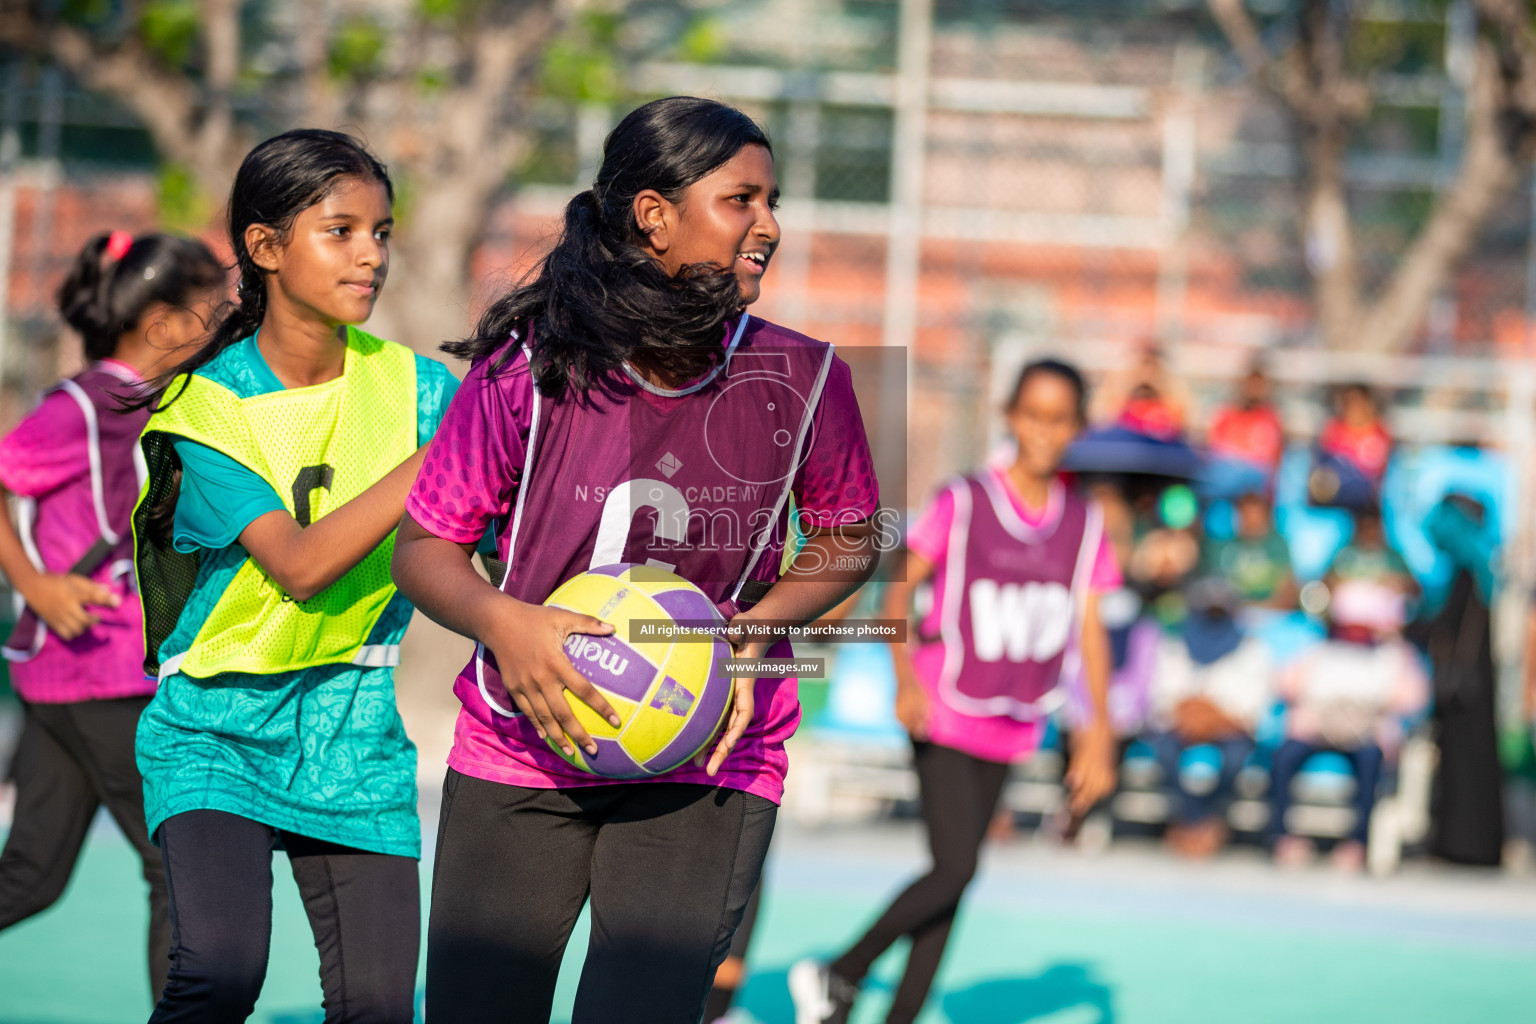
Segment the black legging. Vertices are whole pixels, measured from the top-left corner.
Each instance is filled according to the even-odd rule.
[[[748,955],[760,908],[764,882],[760,879],[747,905],[741,923],[737,928],[727,954],[727,960],[735,959],[743,965]],[[726,1016],[744,979],[744,974],[740,983],[732,985],[722,985],[718,973],[707,998],[703,1020],[708,1024]]]
[[[1007,776],[1008,766],[929,743],[914,743],[914,761],[919,780],[922,815],[927,831],[934,864],[929,872],[909,885],[855,945],[830,965],[833,972],[852,984],[861,981],[875,960],[901,936],[911,936],[912,942],[907,965],[886,1018],[889,1024],[908,1024],[918,1016],[937,972],[963,893],[976,872],[979,851]]]
[[[135,762],[134,745],[138,719],[149,700],[148,696],[61,704],[24,704],[24,722],[11,770],[17,793],[12,826],[0,857],[0,931],[51,906],[65,890],[97,808],[105,806],[140,857],[149,892],[148,964],[151,999],[158,999],[165,983],[170,943],[166,882],[160,855],[148,838],[145,821],[142,780]],[[75,950],[76,957],[89,958],[90,950]]]
[[[483,780],[449,770],[445,783],[428,932],[426,1018],[441,1023],[547,1024],[565,946],[584,903],[591,899],[591,935],[572,1014],[573,1024],[694,1024],[701,1019],[714,970],[724,960],[760,873],[778,808],[764,797],[705,785],[656,781],[538,790]]]
[[[164,995],[150,1022],[241,1022],[252,1013],[267,970],[272,918],[272,855],[279,838],[287,852],[320,955],[325,1024],[410,1024],[414,1016],[414,988],[420,945],[419,865],[414,858],[367,852],[282,831],[237,815],[213,810],[193,810],[169,817],[157,831],[168,874],[173,931],[171,971]]]

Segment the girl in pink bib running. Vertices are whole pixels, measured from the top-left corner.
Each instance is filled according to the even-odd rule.
[[[1101,511],[1058,475],[1063,455],[1084,424],[1086,390],[1079,372],[1064,363],[1042,360],[1024,367],[1006,415],[1018,449],[1012,464],[992,465],[944,485],[908,532],[906,570],[887,591],[886,617],[906,617],[915,585],[931,580],[934,600],[911,645],[892,645],[897,678],[896,714],[911,736],[933,868],[903,891],[857,943],[828,965],[805,959],[792,967],[789,982],[799,1024],[845,1024],[861,983],[876,958],[903,936],[911,937],[910,957],[886,1019],[889,1024],[909,1024],[918,1017],[939,966],[963,892],[976,872],[978,853],[1012,763],[1028,756],[1039,744],[1046,718],[1066,700],[1060,682],[1067,659],[1081,658],[1094,713],[1067,771],[1071,808],[1081,814],[1113,789],[1115,742],[1106,707],[1111,650],[1097,611],[1097,595],[1120,587],[1119,570],[1103,530]]]
[[[617,724],[610,706],[570,664],[561,646],[570,633],[611,633],[599,620],[540,604],[563,582],[592,568],[617,563],[663,563],[702,590],[732,621],[811,621],[850,594],[875,567],[872,517],[879,500],[848,367],[825,344],[747,314],[779,241],[774,166],[768,138],[746,114],[714,101],[674,96],[635,109],[610,134],[595,185],[570,201],[563,233],[532,279],[491,307],[472,340],[450,349],[475,361],[438,432],[406,509],[393,562],[399,588],[431,617],[479,642],[479,652],[454,683],[462,706],[444,790],[429,924],[426,1014],[433,1021],[547,1022],[565,944],[584,902],[591,901],[592,931],[572,1024],[674,1024],[700,1020],[710,985],[757,882],[783,788],[786,741],[800,718],[795,678],[739,679],[723,734],[706,762],[638,781],[615,782],[571,768],[544,740],[597,755],[599,748],[571,714],[563,689]],[[508,572],[499,591],[474,573],[469,556],[490,525]],[[778,579],[791,496],[811,537],[794,564]],[[737,645],[741,657],[788,657],[788,643]]]
[[[49,907],[65,889],[97,807],[106,806],[139,855],[150,890],[149,971],[153,998],[159,998],[168,966],[170,934],[164,866],[146,831],[143,785],[133,754],[138,720],[157,684],[145,675],[141,608],[135,579],[130,518],[143,478],[136,444],[149,413],[124,410],[144,383],[175,363],[202,334],[224,286],[224,272],[210,251],[198,241],[166,235],[100,234],[84,247],[58,293],[60,312],[82,338],[88,367],[47,391],[36,409],[0,442],[0,488],[17,498],[15,519],[0,501],[0,566],[24,604],[17,626],[3,649],[25,716],[12,770],[17,791],[14,821],[0,857],[0,930]]]

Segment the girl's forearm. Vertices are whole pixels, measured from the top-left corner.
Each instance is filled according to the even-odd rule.
[[[31,585],[40,575],[29,559],[23,546],[18,532],[12,519],[8,499],[9,493],[0,487],[0,570],[15,589],[25,597]]]
[[[471,562],[472,546],[457,544],[429,533],[407,514],[400,522],[391,568],[392,575],[400,592],[432,620],[448,629],[479,642],[487,642],[498,621],[504,622],[509,612],[522,603],[498,590],[476,573]]]
[[[882,607],[882,615],[889,620],[906,620],[910,618],[914,589],[932,575],[935,565],[909,550],[904,553],[901,566],[894,579],[888,583]],[[917,686],[918,682],[912,662],[910,635],[908,642],[890,644],[894,673],[899,687]]]
[[[863,531],[860,524],[835,536],[832,532],[815,534],[808,539],[788,571],[774,584],[762,601],[745,614],[753,619],[780,621],[795,625],[812,622],[853,594],[873,574],[878,563],[878,551],[873,533]]]
[[[1096,595],[1090,595],[1087,602],[1081,636],[1084,675],[1096,725],[1108,727],[1110,723],[1108,708],[1108,696],[1112,666],[1111,649],[1109,639],[1098,613],[1098,599]]]
[[[306,601],[337,581],[381,543],[398,524],[404,504],[424,456],[424,447],[353,499],[307,526],[301,526],[292,515],[282,510],[265,514],[248,525],[239,538],[257,564],[295,600]]]

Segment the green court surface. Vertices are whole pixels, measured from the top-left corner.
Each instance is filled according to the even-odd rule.
[[[1323,870],[1280,876],[1251,852],[1239,851],[1203,868],[1174,863],[1150,846],[1128,843],[1094,861],[1022,841],[988,851],[922,1024],[1095,1024],[1366,1022],[1522,1022],[1536,1019],[1536,880],[1415,866],[1387,882],[1335,878]],[[0,935],[0,1024],[114,1024],[148,1017],[140,945],[144,908],[132,854],[110,828],[97,828],[64,901],[46,913]],[[848,941],[923,859],[912,823],[885,826],[811,832],[782,827],[771,856],[766,897],[741,1008],[762,1024],[793,1024],[784,980],[788,966],[799,956],[829,953]],[[294,886],[279,854],[271,966],[255,1019],[260,1024],[319,1024],[317,960]],[[899,953],[880,963],[853,1018],[856,1024],[881,1022],[899,964]],[[581,922],[564,971],[554,1019],[562,1022],[570,1012],[585,923]]]

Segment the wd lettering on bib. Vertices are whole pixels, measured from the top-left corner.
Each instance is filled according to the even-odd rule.
[[[969,585],[969,598],[974,650],[977,659],[984,662],[996,662],[1006,657],[1011,662],[1049,662],[1061,655],[1069,638],[1073,612],[1071,590],[1057,582],[1000,583],[992,579],[976,579]]]

